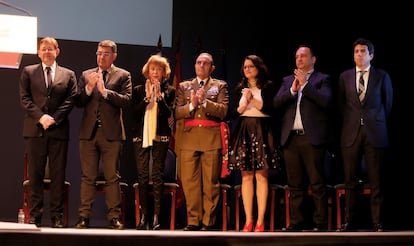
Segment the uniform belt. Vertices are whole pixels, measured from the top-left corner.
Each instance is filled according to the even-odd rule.
[[[162,136],[156,135],[153,140],[157,141],[158,142],[168,142],[170,138],[169,136]]]
[[[101,119],[96,119],[96,126],[94,126],[98,128],[102,127],[102,123]]]
[[[296,129],[298,130],[293,130],[290,132],[294,135],[305,135],[305,131],[301,129]]]

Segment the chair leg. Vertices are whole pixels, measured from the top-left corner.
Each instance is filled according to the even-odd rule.
[[[338,189],[339,190],[336,190],[336,210],[337,216],[336,214],[337,220],[337,230],[340,230],[342,223],[341,219],[342,219],[341,202],[342,191]]]
[[[23,209],[25,216],[25,220],[23,221],[27,224],[30,218],[29,200],[29,192],[28,187],[24,187],[23,202]]]
[[[285,213],[286,219],[286,228],[289,228],[290,224],[290,203],[289,201],[290,193],[287,187],[285,189],[285,207],[286,215]]]
[[[139,188],[136,188],[134,189],[135,193],[135,218],[136,222],[135,225],[137,228],[140,224],[141,216],[140,205],[139,192]]]
[[[332,229],[332,225],[333,221],[332,217],[333,213],[332,211],[333,209],[333,205],[332,200],[333,202],[332,193],[330,193],[328,199],[328,231],[331,231]]]
[[[121,201],[122,205],[121,203],[122,208],[121,219],[122,222],[125,226],[125,221],[126,205],[125,190],[123,189],[121,189]]]
[[[69,214],[69,185],[66,185],[65,183],[64,194],[65,192],[64,197],[64,220],[65,226],[68,226]]]
[[[241,191],[239,188],[237,191],[236,189],[236,194],[235,215],[235,230],[238,231],[240,230],[240,217],[239,219],[240,213],[240,201]]]
[[[227,191],[226,189],[222,189],[222,229],[223,231],[227,231]]]
[[[274,230],[274,225],[275,209],[276,194],[276,190],[275,189],[271,189],[271,196],[270,213],[270,232],[273,232]]]
[[[176,190],[174,190],[172,191],[171,206],[171,213],[170,217],[171,215],[170,222],[170,230],[175,230],[175,220],[176,204]]]

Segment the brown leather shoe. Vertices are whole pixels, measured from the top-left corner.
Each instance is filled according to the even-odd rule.
[[[85,217],[80,216],[77,223],[74,226],[74,228],[81,229],[85,229],[89,228],[89,219]]]
[[[119,218],[115,217],[116,218],[112,218],[110,222],[109,228],[113,229],[122,230],[124,229],[124,225],[121,222]]]
[[[64,228],[65,226],[62,216],[54,216],[56,217],[52,217],[51,222],[52,220],[52,228]]]

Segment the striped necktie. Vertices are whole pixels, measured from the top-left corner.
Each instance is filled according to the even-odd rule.
[[[359,98],[359,100],[362,102],[365,96],[366,91],[365,86],[365,82],[363,77],[366,72],[367,71],[360,71],[359,84],[358,92]]]

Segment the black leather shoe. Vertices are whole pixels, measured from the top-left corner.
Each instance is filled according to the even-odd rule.
[[[33,224],[37,227],[40,227],[41,225],[41,219],[39,218],[34,217],[30,217],[29,221],[28,222],[29,224]]]
[[[74,226],[74,228],[81,229],[85,229],[89,228],[89,218],[84,217],[80,216],[77,223]]]
[[[343,224],[342,223],[340,230],[341,232],[354,231],[355,231],[355,229],[351,223],[347,222]]]
[[[299,232],[303,231],[303,227],[299,225],[291,224],[288,228],[284,229],[288,232]]]
[[[202,228],[200,226],[196,225],[187,225],[184,229],[184,231],[198,231]]]
[[[62,216],[56,216],[51,219],[52,223],[52,228],[64,228],[65,226]]]
[[[209,226],[203,225],[202,226],[200,230],[203,231],[213,231],[215,229],[214,225]]]
[[[316,224],[314,228],[313,229],[314,232],[323,232],[328,231],[328,226],[325,224]]]
[[[373,231],[378,232],[383,232],[384,230],[383,224],[381,223],[377,223],[379,224],[374,224],[373,229]]]
[[[116,218],[112,218],[110,222],[109,228],[113,229],[122,230],[124,229],[124,225],[121,222],[119,218],[115,217]]]

